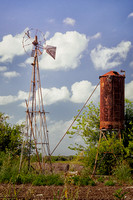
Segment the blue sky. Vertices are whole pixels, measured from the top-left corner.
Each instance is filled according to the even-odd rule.
[[[133,31],[133,0],[54,0],[25,0],[21,1],[15,0],[0,0],[0,78],[1,82],[0,87],[0,111],[10,116],[9,122],[13,124],[20,123],[25,120],[25,101],[29,91],[31,76],[31,67],[29,59],[22,46],[22,41],[26,28],[36,28],[42,31],[46,36],[46,44],[56,46],[57,50],[56,59],[54,60],[45,52],[39,57],[39,61],[41,80],[45,110],[50,113],[47,116],[47,120],[50,142],[50,149],[52,150],[68,128],[77,112],[83,105],[99,81],[99,76],[113,70],[120,72],[121,69],[126,71],[125,88],[125,97],[133,101],[133,95],[132,91],[133,85],[133,39],[132,35]],[[67,149],[68,145],[75,142],[81,142],[81,139],[76,137],[71,141],[67,135],[56,151],[55,155],[64,154],[66,155],[74,153]],[[99,102],[99,87],[91,100],[95,103]]]

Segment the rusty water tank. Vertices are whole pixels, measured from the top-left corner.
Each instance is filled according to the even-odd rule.
[[[99,77],[100,81],[100,129],[112,130],[112,129],[116,130],[121,129],[119,130],[124,129],[124,89],[125,75],[122,75],[115,71],[111,71]]]

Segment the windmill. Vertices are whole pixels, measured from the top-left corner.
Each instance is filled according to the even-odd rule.
[[[50,155],[50,150],[48,133],[46,119],[46,113],[44,109],[43,100],[43,96],[41,86],[41,82],[40,78],[39,67],[38,56],[42,55],[42,54],[44,50],[54,59],[55,59],[56,51],[56,47],[48,45],[46,45],[46,42],[45,37],[43,33],[37,29],[30,29],[25,32],[22,43],[25,51],[30,57],[33,57],[32,70],[32,75],[31,79],[29,95],[28,100],[26,100],[26,128],[24,140],[22,147],[22,148],[19,171],[21,169],[23,153],[25,144],[27,144],[29,150],[28,153],[29,154],[28,159],[28,169],[30,168],[31,164],[31,153],[32,155],[31,148],[33,142],[35,149],[35,151],[39,165],[40,170],[43,171],[45,170],[45,166],[46,158],[51,162]],[[40,159],[40,155],[41,153],[41,157]],[[51,164],[51,168],[52,170],[52,166]]]

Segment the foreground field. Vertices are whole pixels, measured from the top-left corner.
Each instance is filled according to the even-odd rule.
[[[0,199],[21,199],[25,200],[34,199],[54,200],[58,199],[85,200],[114,200],[115,198],[114,193],[116,193],[116,189],[117,190],[121,188],[123,192],[121,193],[126,192],[125,197],[126,200],[132,200],[133,198],[133,186],[124,185],[122,186],[103,186],[105,185],[101,183],[94,186],[85,186],[83,187],[69,186],[65,188],[65,186],[41,186],[23,185],[19,185],[1,184],[0,187]]]
[[[128,183],[125,175],[121,181],[116,181],[115,177],[111,176],[96,175],[92,178],[88,168],[86,170],[81,163],[69,162],[56,162],[52,164],[53,172],[52,176],[47,176],[43,174],[37,174],[34,172],[38,170],[38,163],[36,162],[32,163],[32,167],[36,170],[30,172],[26,174],[20,174],[16,176],[15,180],[13,176],[8,179],[8,175],[10,175],[13,173],[10,171],[3,171],[5,172],[3,177],[5,177],[4,184],[0,183],[0,200],[2,199],[6,200],[9,199],[20,200],[18,199],[29,200],[36,200],[40,199],[49,200],[105,200],[111,200],[118,199],[122,200],[124,199],[129,200],[133,200],[133,182],[131,176]],[[50,166],[46,163],[46,171],[49,173]]]

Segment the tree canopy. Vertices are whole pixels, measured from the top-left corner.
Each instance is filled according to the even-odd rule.
[[[7,123],[8,116],[4,116],[6,115],[4,113],[0,113],[0,151],[4,151],[5,152],[9,151],[16,154],[19,154],[21,150],[22,137],[23,127],[22,125],[15,125],[11,126],[11,124]]]
[[[72,127],[72,131],[67,133],[71,136],[69,137],[73,137],[75,135],[81,136],[85,144],[85,146],[84,146],[75,143],[75,146],[68,147],[73,150],[81,151],[85,150],[85,147],[87,145],[91,146],[92,145],[96,145],[99,138],[99,134],[100,116],[100,111],[99,106],[95,106],[92,101],[90,104],[86,106],[86,108],[83,113],[79,117],[76,121],[76,125]]]
[[[121,142],[116,136],[117,135],[115,131],[107,132],[106,131],[106,136],[107,140],[103,137],[100,143],[99,152],[99,163],[101,162],[100,160],[102,159],[102,165],[101,170],[103,170],[103,173],[110,173],[108,172],[112,170],[107,168],[109,167],[109,166],[119,160],[126,159],[129,163],[132,168],[133,166],[133,162],[131,158],[133,155],[133,102],[129,100],[125,100],[125,130],[122,131],[122,138]],[[95,159],[99,138],[100,129],[99,131],[100,123],[100,110],[99,105],[94,105],[92,101],[90,104],[86,106],[85,110],[79,117],[76,121],[76,125],[72,127],[72,131],[68,133],[71,137],[75,136],[76,135],[80,135],[84,142],[84,145],[82,145],[75,143],[75,145],[71,145],[69,148],[78,152],[84,151],[84,153],[86,156],[86,160],[89,166],[94,166]]]

